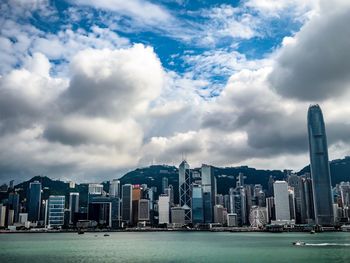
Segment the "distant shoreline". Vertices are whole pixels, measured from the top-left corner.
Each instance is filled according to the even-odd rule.
[[[254,232],[255,233],[259,232],[266,233],[311,233],[308,231],[300,231],[296,230],[280,231],[278,232],[262,230],[254,229],[250,229],[212,229],[211,230],[207,229],[132,229],[112,230],[108,229],[96,230],[84,230],[84,233],[107,233],[130,232],[221,232],[242,233],[250,233]],[[25,230],[12,231],[8,230],[0,230],[0,234],[32,234],[41,233],[39,234],[46,233],[50,234],[57,233],[67,233],[78,234],[78,231],[68,230],[37,230],[33,231]],[[339,230],[333,229],[335,230],[329,230],[316,233],[331,232],[346,232]]]

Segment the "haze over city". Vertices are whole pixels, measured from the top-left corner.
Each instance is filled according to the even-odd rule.
[[[306,120],[306,112],[310,104],[319,103],[322,107],[327,129],[330,160],[349,155],[349,94],[350,5],[348,1],[271,1],[267,0],[225,1],[140,1],[47,1],[43,0],[19,1],[1,2],[0,31],[0,175],[1,182],[25,180],[39,174],[47,175],[52,178],[71,179],[86,182],[115,178],[132,169],[153,164],[179,164],[184,155],[193,168],[205,163],[220,166],[247,165],[258,168],[299,170],[309,163]]]

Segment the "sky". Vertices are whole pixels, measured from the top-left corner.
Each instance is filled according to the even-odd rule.
[[[293,169],[297,171],[309,163],[306,117],[309,105],[318,103],[322,108],[326,124],[330,160],[350,155],[350,0],[231,0],[98,0],[3,0],[0,4],[0,182],[8,182],[11,178],[19,182],[37,175],[45,175],[55,179],[95,182],[121,177],[127,171],[153,164],[178,165],[184,157],[192,167],[198,167],[203,163],[219,166],[235,166],[246,165],[262,169]]]

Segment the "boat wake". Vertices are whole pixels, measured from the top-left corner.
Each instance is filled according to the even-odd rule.
[[[350,246],[350,243],[305,243],[305,246]]]

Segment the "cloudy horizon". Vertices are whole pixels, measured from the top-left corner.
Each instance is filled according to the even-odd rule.
[[[55,178],[85,182],[100,181],[120,177],[128,171],[153,164],[178,165],[184,156],[192,167],[197,167],[204,163],[216,166],[235,166],[246,165],[259,169],[301,169],[309,163],[306,118],[309,104],[320,104],[326,124],[330,161],[350,155],[350,122],[347,118],[350,112],[350,2],[345,0],[328,1],[324,0],[249,0],[233,1],[215,0],[199,1],[177,0],[102,0],[98,1],[82,0],[6,0],[0,4],[0,183],[14,179],[19,182],[40,174]]]

